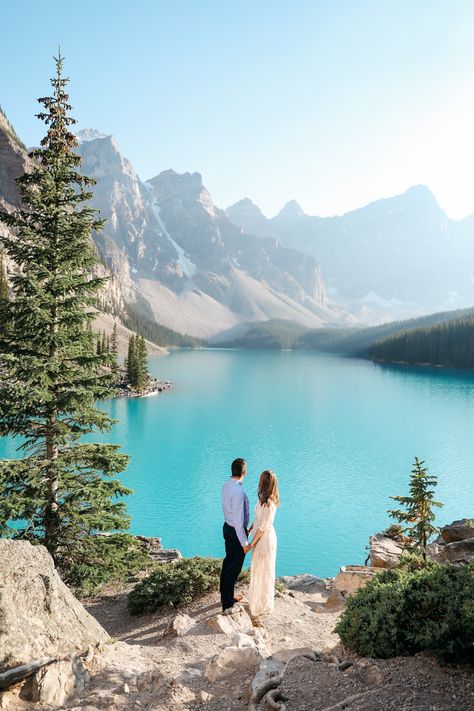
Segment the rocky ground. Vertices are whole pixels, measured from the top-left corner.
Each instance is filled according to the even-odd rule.
[[[213,593],[181,608],[167,608],[150,615],[131,616],[127,609],[127,591],[112,591],[86,604],[87,612],[61,581],[45,548],[24,542],[0,540],[0,553],[3,575],[0,579],[0,650],[4,672],[0,674],[0,708],[9,711],[88,711],[136,709],[155,711],[333,711],[338,709],[404,711],[472,711],[474,707],[474,677],[472,669],[442,666],[425,655],[387,660],[357,659],[342,648],[334,629],[347,597],[376,574],[376,569],[346,565],[335,579],[322,580],[310,574],[285,578],[276,595],[274,614],[264,620],[264,627],[254,627],[246,609],[246,583],[239,586],[245,598],[229,617],[221,615],[218,595]],[[139,538],[155,560],[176,560],[179,551],[163,551],[159,539]],[[377,537],[371,546],[372,563],[392,562],[391,543]],[[449,526],[449,535],[471,541],[472,521],[465,519]]]
[[[231,618],[221,617],[218,595],[209,595],[180,610],[169,609],[149,615],[131,616],[126,609],[126,593],[110,595],[88,603],[87,609],[115,640],[83,660],[91,681],[75,697],[61,706],[18,703],[14,706],[0,706],[6,708],[82,711],[137,709],[152,711],[330,711],[338,709],[369,710],[382,709],[404,711],[466,711],[474,709],[474,677],[468,670],[443,667],[423,655],[408,659],[376,660],[359,660],[345,655],[333,630],[340,612],[327,611],[324,605],[329,593],[320,585],[300,584],[277,595],[274,614],[266,620],[264,628],[253,628],[243,604]]]

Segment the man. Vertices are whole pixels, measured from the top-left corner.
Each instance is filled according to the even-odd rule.
[[[244,459],[238,458],[231,463],[231,478],[224,483],[222,490],[222,505],[225,522],[223,528],[226,555],[223,561],[220,579],[220,592],[223,612],[230,611],[234,604],[243,598],[234,596],[234,589],[236,581],[241,571],[246,553],[251,549],[248,541],[249,509],[249,500],[243,489],[243,480],[246,474],[246,463]]]

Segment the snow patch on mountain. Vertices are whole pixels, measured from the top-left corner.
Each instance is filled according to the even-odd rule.
[[[182,273],[190,279],[194,276],[197,270],[196,266],[189,258],[181,246],[171,237],[166,228],[160,214],[160,207],[157,200],[153,195],[153,189],[151,185],[145,182],[144,186],[152,198],[152,209],[159,225],[164,235],[169,241],[172,244],[178,255],[178,263],[182,271]]]
[[[89,129],[83,129],[79,131],[75,134],[80,143],[91,141],[98,139],[106,138],[107,134],[103,133],[96,129],[92,129],[88,128]]]

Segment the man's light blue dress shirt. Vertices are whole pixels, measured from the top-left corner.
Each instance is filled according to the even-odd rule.
[[[231,478],[224,483],[222,490],[222,507],[226,523],[234,528],[242,547],[245,547],[248,543],[246,531],[249,525],[249,500],[243,488],[243,481]]]

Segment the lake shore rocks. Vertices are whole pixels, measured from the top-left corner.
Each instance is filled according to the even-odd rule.
[[[466,564],[474,559],[474,518],[464,518],[453,522],[445,526],[440,529],[440,534],[436,540],[428,545],[427,550],[428,556],[435,561],[441,563]]]
[[[386,536],[382,532],[369,537],[369,543],[370,549],[369,556],[372,567],[381,568],[394,568],[398,563],[403,551],[402,544]]]
[[[368,581],[372,579],[376,573],[376,569],[367,566],[349,565],[347,566],[342,566],[339,573],[334,580],[334,589],[342,594],[346,598],[351,596],[359,589],[365,587]]]
[[[172,383],[168,381],[164,381],[154,378],[150,378],[150,380],[146,387],[142,390],[137,390],[131,387],[131,385],[125,381],[119,382],[115,387],[114,396],[115,398],[138,397],[145,397],[158,394],[173,388]]]
[[[326,592],[330,587],[333,580],[332,578],[321,578],[315,575],[304,573],[291,576],[280,576],[279,579],[288,589],[311,593],[318,592]]]
[[[440,535],[445,544],[462,541],[467,539],[474,538],[474,518],[466,518],[454,521],[450,524],[445,526],[440,529]]]

